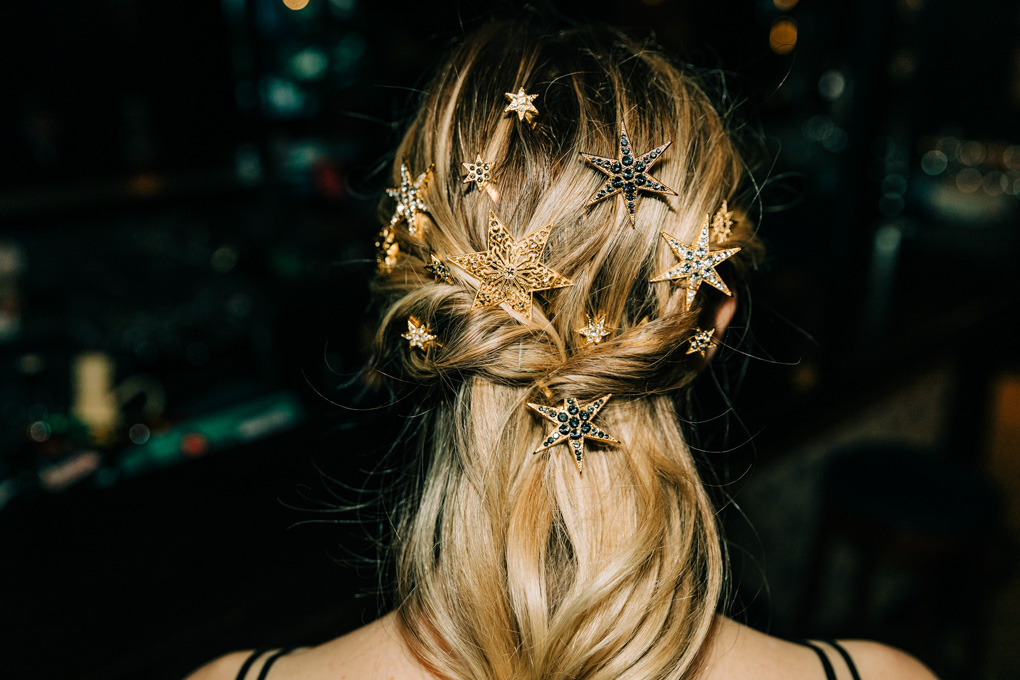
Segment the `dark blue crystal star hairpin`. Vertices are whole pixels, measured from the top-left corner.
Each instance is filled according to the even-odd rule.
[[[573,398],[564,399],[562,408],[529,403],[528,406],[554,424],[554,429],[549,432],[543,440],[542,445],[533,452],[538,453],[565,442],[573,455],[579,475],[583,472],[583,466],[585,450],[584,441],[590,440],[613,444],[622,443],[595,425],[593,419],[613,395],[608,394],[588,402],[580,402]]]
[[[672,143],[671,140],[640,155],[635,154],[624,122],[621,120],[618,158],[608,158],[581,152],[583,159],[607,176],[607,182],[598,189],[586,203],[586,207],[618,194],[623,195],[628,216],[633,227],[636,221],[636,205],[639,191],[655,193],[663,195],[676,196],[676,192],[663,184],[648,172]]]

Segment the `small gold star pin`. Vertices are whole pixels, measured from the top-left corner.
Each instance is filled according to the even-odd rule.
[[[671,145],[670,141],[640,155],[635,155],[625,124],[621,121],[618,158],[608,158],[586,153],[580,153],[585,161],[607,176],[607,182],[596,191],[586,203],[586,207],[621,193],[624,198],[628,216],[633,227],[636,221],[637,191],[651,192],[663,195],[676,196],[676,192],[663,184],[650,174],[649,170],[658,160],[666,149]]]
[[[452,283],[452,280],[449,269],[434,253],[430,254],[431,261],[424,266],[425,270],[432,274],[436,282]]]
[[[384,273],[388,273],[392,271],[398,263],[400,254],[400,249],[399,245],[396,241],[396,233],[393,225],[385,225],[378,234],[375,244],[378,269]]]
[[[611,333],[605,329],[606,314],[600,314],[597,319],[593,319],[590,315],[587,315],[587,325],[583,328],[577,330],[577,332],[583,335],[586,339],[585,346],[600,344],[603,338]]]
[[[406,222],[407,228],[412,235],[417,235],[418,231],[417,217],[419,213],[427,213],[428,209],[423,199],[424,189],[430,178],[433,169],[432,165],[424,172],[412,179],[405,160],[400,165],[400,187],[386,188],[386,193],[397,202],[394,212],[389,222],[392,228],[402,221]]]
[[[409,341],[409,349],[418,348],[424,351],[432,346],[441,347],[441,343],[436,341],[436,336],[431,333],[428,325],[421,323],[416,317],[412,316],[408,318],[408,332],[400,335]]]
[[[680,262],[668,270],[651,279],[651,282],[686,279],[686,308],[690,309],[692,303],[700,286],[704,281],[727,295],[733,295],[719,276],[714,267],[738,252],[741,248],[733,248],[716,251],[709,251],[709,218],[707,214],[695,244],[685,244],[669,234],[661,232],[662,236]]]
[[[574,458],[579,475],[582,474],[585,451],[584,440],[590,440],[612,444],[622,443],[595,425],[593,419],[613,395],[608,394],[583,404],[572,398],[565,399],[562,408],[529,403],[529,407],[553,423],[555,427],[547,434],[542,443],[533,453],[537,454],[561,443],[566,443]]]
[[[488,250],[447,258],[447,262],[460,268],[477,278],[480,282],[472,307],[495,306],[505,303],[515,312],[527,319],[532,319],[533,292],[571,286],[573,282],[544,265],[540,261],[553,226],[548,225],[528,235],[519,241],[512,237],[494,213],[489,212]]]
[[[713,215],[711,230],[713,239],[716,243],[721,244],[725,242],[731,234],[733,223],[733,212],[728,210],[727,202],[724,200],[721,208]]]
[[[526,94],[523,88],[520,88],[517,94],[508,92],[504,94],[508,99],[510,103],[504,108],[504,113],[509,112],[516,112],[520,121],[524,121],[526,117],[528,122],[534,125],[534,117],[540,113],[532,102],[540,96],[537,94],[532,95]]]
[[[484,162],[480,154],[476,154],[476,159],[474,163],[461,163],[467,169],[468,173],[464,180],[465,184],[475,183],[478,190],[480,190],[491,181],[491,163]]]
[[[689,340],[689,347],[686,353],[690,354],[698,353],[705,358],[707,349],[717,347],[712,341],[715,329],[702,330],[698,327],[695,333]]]

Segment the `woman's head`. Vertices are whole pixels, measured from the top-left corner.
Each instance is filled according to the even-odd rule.
[[[679,677],[691,667],[712,619],[721,587],[722,559],[713,513],[680,431],[674,400],[705,364],[699,353],[688,353],[694,331],[711,327],[723,295],[703,285],[688,308],[684,287],[650,280],[678,261],[659,233],[693,244],[705,219],[727,201],[735,215],[731,236],[711,249],[743,248],[717,270],[732,289],[757,251],[751,227],[739,207],[745,169],[723,119],[691,72],[619,32],[588,27],[544,34],[526,25],[493,23],[461,42],[424,93],[419,109],[396,154],[394,178],[402,161],[414,176],[433,168],[421,196],[427,210],[409,230],[404,222],[383,229],[389,257],[373,285],[384,314],[374,347],[379,370],[422,388],[412,398],[425,400],[418,447],[426,473],[399,527],[396,546],[402,614],[413,647],[427,665],[449,677]],[[435,281],[425,269],[433,254],[444,261],[487,249],[491,211],[517,241],[552,225],[540,262],[574,284],[535,293],[530,319],[500,307],[475,307],[476,281],[452,266],[452,282]],[[530,401],[558,407],[566,397],[585,401],[614,394],[598,415],[599,426],[622,442],[616,446],[589,445],[583,478],[565,445],[537,454],[550,423],[525,406]],[[579,154],[617,158],[624,123],[634,155],[673,141],[650,170],[656,181],[677,194],[637,192],[633,225],[625,196],[588,203],[608,178]],[[521,89],[537,95],[535,126],[506,110],[506,96]],[[439,344],[422,351],[401,339],[410,316],[428,324]],[[490,165],[491,191],[466,182],[464,165],[480,157]],[[577,332],[602,314],[610,334],[596,345]]]

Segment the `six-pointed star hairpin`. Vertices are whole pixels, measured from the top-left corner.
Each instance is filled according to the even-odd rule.
[[[510,103],[504,108],[504,113],[513,111],[517,113],[520,121],[524,121],[526,117],[529,123],[533,123],[533,118],[539,114],[539,112],[532,102],[540,95],[526,94],[523,88],[519,88],[518,94],[514,94],[509,92],[505,93]]]
[[[537,454],[561,443],[567,443],[568,449],[574,454],[574,462],[580,475],[583,471],[583,464],[585,451],[584,440],[590,440],[612,444],[622,443],[595,425],[593,419],[613,395],[608,394],[584,403],[572,398],[565,399],[562,408],[529,403],[528,406],[553,423],[555,428],[547,434],[539,448],[533,452]]]
[[[728,295],[733,295],[719,276],[714,267],[738,252],[741,248],[733,248],[715,251],[709,250],[709,218],[707,214],[695,244],[685,244],[664,231],[661,234],[680,262],[664,272],[651,279],[651,282],[686,279],[686,308],[689,309],[702,282],[707,283]]]
[[[608,158],[582,152],[581,155],[587,162],[607,176],[607,182],[596,191],[588,201],[586,207],[618,194],[623,196],[631,225],[635,226],[637,193],[641,191],[673,196],[678,195],[648,172],[672,142],[670,141],[640,155],[635,155],[625,124],[621,120],[618,158]]]
[[[717,347],[712,341],[714,334],[715,328],[702,330],[699,326],[694,334],[689,340],[689,347],[686,353],[691,354],[697,353],[704,357],[706,356],[706,351],[710,348]]]
[[[479,286],[471,307],[496,306],[504,302],[515,312],[530,320],[532,313],[533,292],[570,286],[574,283],[540,262],[547,241],[553,227],[549,224],[519,240],[514,239],[494,213],[489,211],[488,250],[464,255],[448,257],[447,262],[460,268],[479,280]]]
[[[401,221],[405,221],[409,232],[413,235],[417,235],[418,231],[417,219],[419,213],[427,213],[428,209],[423,199],[423,194],[425,186],[428,182],[433,169],[431,165],[425,172],[412,179],[405,160],[400,165],[400,187],[386,188],[386,193],[397,202],[394,212],[390,220],[390,226],[394,227]]]

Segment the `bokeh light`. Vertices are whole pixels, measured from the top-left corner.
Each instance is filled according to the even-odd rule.
[[[774,21],[770,29],[769,38],[770,47],[775,54],[787,54],[793,50],[797,41],[797,26],[796,21],[789,17],[780,17]]]

